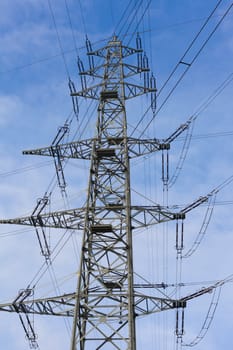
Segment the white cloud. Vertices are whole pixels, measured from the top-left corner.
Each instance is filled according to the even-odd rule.
[[[16,119],[19,113],[20,115],[22,112],[23,107],[19,97],[14,95],[13,96],[7,95],[0,95],[0,127],[3,128],[9,127],[12,123],[16,122]]]

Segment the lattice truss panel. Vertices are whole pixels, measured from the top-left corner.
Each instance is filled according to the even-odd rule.
[[[122,52],[121,42],[113,41],[109,45],[106,51],[106,63],[98,111],[97,138],[93,143],[86,217],[85,224],[79,290],[83,296],[79,298],[77,304],[79,317],[78,322],[78,343],[80,343],[80,349],[84,348],[84,344],[94,339],[96,348],[101,348],[108,343],[108,347],[114,349],[129,349],[134,335],[134,316],[131,311],[133,307],[132,272],[132,248],[130,244],[131,229],[130,216],[130,201],[129,166],[127,144],[126,119],[124,102],[125,96],[123,81]],[[118,211],[112,211],[107,208],[116,204]],[[106,139],[111,146],[106,148]]]

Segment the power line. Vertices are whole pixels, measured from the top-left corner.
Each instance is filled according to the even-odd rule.
[[[33,61],[30,63],[25,64],[20,66],[16,66],[7,70],[3,71],[0,71],[0,74],[5,74],[13,72],[20,70],[26,69],[32,66],[39,64],[55,59],[59,58],[64,55],[71,54],[75,52],[75,49],[71,49],[69,50],[63,51],[62,55],[61,53],[60,53],[46,57]],[[82,47],[78,49],[80,49],[80,50],[85,48],[83,47]]]
[[[46,57],[35,60],[29,63],[24,64],[20,66],[16,66],[11,68],[4,71],[0,71],[0,74],[5,74],[20,70],[23,70],[31,67],[32,66],[46,62],[52,60],[62,57],[62,53],[56,53],[58,54],[48,56]],[[206,19],[205,17],[203,18],[199,18],[180,22],[174,23],[173,24],[162,27],[152,28],[151,29],[142,31],[138,31],[139,33],[140,34],[148,32],[153,32],[159,30],[165,30],[173,27],[180,26],[184,26],[194,22],[199,22]],[[66,55],[73,54],[76,50],[76,47],[75,49],[63,50],[63,54]],[[110,37],[106,37],[106,38],[93,42],[93,45],[96,45],[102,42],[105,42],[110,39]],[[79,46],[81,47],[77,47],[77,50],[80,51],[86,49],[86,47],[84,46]],[[122,37],[132,36],[132,33],[130,33],[122,35]],[[215,17],[219,17],[222,15],[215,15],[217,16],[212,16]]]
[[[175,67],[169,77],[166,81],[163,87],[165,86],[180,64],[186,66],[185,70],[184,71],[178,79],[175,84],[171,89],[151,119],[147,124],[146,126],[140,134],[141,137],[143,134],[148,128],[151,124],[154,119],[165,105],[172,94],[184,77],[192,65],[196,60],[200,54],[214,34],[227,15],[230,11],[233,6],[233,4],[231,4],[227,9],[221,18],[207,37],[201,46],[198,50],[193,57],[190,62],[187,63],[182,61],[182,60],[190,49],[190,48],[197,39],[203,29],[200,30],[197,35],[191,43],[188,48],[185,52],[181,59]],[[138,122],[130,136],[133,134],[144,119],[150,109],[150,107],[148,107],[148,108]],[[217,5],[206,20],[205,25],[206,25],[216,10],[222,0],[220,1],[219,1]]]
[[[80,9],[81,16],[83,27],[85,34],[87,34],[87,30],[85,21],[85,17],[84,17],[82,4],[81,0],[78,0],[79,5]]]
[[[30,165],[25,167],[14,169],[16,170],[8,171],[0,173],[0,177],[7,177],[13,175],[15,175],[21,173],[26,172],[37,169],[38,168],[50,165],[51,163],[52,165],[52,161],[46,161],[38,163],[35,165]]]
[[[47,0],[50,11],[54,26],[56,33],[57,38],[61,53],[62,58],[64,63],[64,65],[68,79],[70,75],[69,74],[68,66],[66,61],[65,56],[62,45],[61,38],[60,38],[58,30],[54,13],[52,8],[51,1],[49,0]]]
[[[73,41],[76,53],[78,53],[78,49],[76,39],[74,32],[74,31],[71,19],[69,8],[67,1],[68,0],[65,0],[65,5],[68,18],[69,22],[69,24],[71,31]]]
[[[180,64],[184,64],[185,58],[185,57],[193,46],[207,25],[219,6],[221,4],[222,0],[220,0],[214,8],[213,10],[207,18],[204,23],[201,27],[199,31],[197,33],[194,38],[189,45],[180,59],[173,69],[169,76],[160,89],[158,95],[159,96],[177,69]],[[187,69],[189,68],[192,63],[192,62],[188,64]]]
[[[137,21],[135,28],[132,34],[131,33],[131,37],[128,42],[127,45],[129,45],[136,32],[138,32],[139,25],[140,25],[144,18],[146,14],[146,13],[148,10],[151,3],[151,0],[148,0],[145,8]],[[133,18],[134,20],[136,19],[134,18]],[[138,10],[139,12],[139,9]]]
[[[117,208],[116,200],[119,200],[120,204],[122,199],[127,197],[127,192],[125,191],[126,194],[123,196],[120,192],[120,195],[117,195],[117,197],[113,198],[113,191],[110,190],[113,188],[112,186],[112,182],[114,184],[114,178],[111,173],[112,173],[113,166],[110,172],[109,172],[109,177],[111,181],[110,186],[106,186],[106,191],[109,191],[107,196],[105,197],[108,199],[110,198],[110,200],[105,209],[105,212],[103,212],[103,216],[101,212],[99,212],[99,208],[97,207],[97,211],[96,210],[98,216],[95,217],[98,220],[98,223],[106,223],[106,220],[109,220],[107,223],[113,223],[115,224],[114,219],[113,220],[111,215],[112,213],[116,212],[111,209],[112,207]],[[108,282],[109,287],[111,288],[106,288],[106,293],[108,299],[108,302],[106,303],[106,309],[109,308],[109,296],[111,298],[111,295],[113,295],[114,298],[116,296],[116,292],[114,296],[111,291],[112,287],[111,286],[114,285],[112,283],[115,282],[112,280],[112,271],[114,271],[112,268],[104,268],[104,261],[103,264],[99,264],[100,268],[99,270],[96,270],[98,274],[100,280],[103,276],[106,277],[107,274],[109,273],[110,278],[108,280],[106,280],[106,287]],[[93,186],[94,181],[90,182],[90,189],[91,185],[94,190],[92,191],[92,189],[89,191],[93,199],[96,196],[97,199],[99,200],[95,202],[101,202],[103,197],[101,197],[103,192],[102,190],[101,183],[100,186],[98,188]],[[123,231],[123,235],[122,232],[124,228],[125,221],[123,221],[126,216],[120,214],[122,216],[120,217],[121,220],[120,225],[117,226],[117,228],[114,227],[115,230],[114,235],[116,232],[116,229],[118,230],[118,227],[121,232],[120,233],[122,235],[116,240],[116,253],[119,253],[117,251],[119,249],[119,242],[121,242],[122,236],[125,236]],[[97,153],[97,151],[103,151],[103,148],[100,147],[96,147],[97,148],[96,154],[94,152],[95,151],[95,145],[93,145],[93,153],[94,157],[92,158],[94,163],[96,161],[96,164],[102,162],[102,160],[100,160],[100,157],[97,159],[96,155],[100,155],[101,152]],[[98,168],[99,165],[90,169],[90,179],[93,173],[94,174],[92,179],[94,179],[95,175],[97,179],[97,173],[99,177],[101,173],[101,171],[99,171],[99,169],[101,170],[101,168]],[[52,252],[57,253],[58,255],[63,248],[63,245],[65,245],[67,243],[67,241],[64,242],[65,239],[67,240],[71,238],[65,236],[65,234],[67,234],[67,230],[64,235],[64,240],[59,242],[58,253],[57,250]],[[108,158],[106,162],[103,174],[104,186],[106,184],[106,173],[105,173],[107,166],[109,166],[109,163],[112,162],[112,166],[116,160],[114,156],[114,160],[112,160]],[[109,257],[111,258],[112,251],[114,251],[115,248],[111,240],[109,246],[110,253],[108,255],[106,254],[106,260],[108,260]],[[125,304],[130,305],[130,303],[127,302],[122,303],[122,298],[120,298],[119,312],[120,318],[122,313],[122,304],[124,306]],[[122,173],[121,170],[119,170],[119,166],[117,170],[117,177],[119,175],[120,172],[122,179],[127,168],[125,165],[124,168],[122,168]],[[124,258],[125,251],[127,251],[128,246],[130,246],[130,244],[128,244],[123,251],[124,252],[119,254],[119,263]],[[113,321],[112,316],[114,315],[114,313],[110,313],[110,321],[109,320],[110,336],[113,330],[115,328],[111,327],[111,322],[115,322]],[[37,275],[35,280],[37,281],[36,283],[38,283],[41,277],[41,279],[44,273],[47,272],[48,269],[46,271],[42,271],[41,269],[39,275]],[[219,190],[226,186],[227,184],[229,184],[229,180],[224,181],[222,184],[215,189]],[[101,235],[105,237],[105,239],[101,238],[104,243],[108,242],[109,236],[111,235],[108,231],[106,235],[104,234]],[[98,303],[98,301],[96,303],[95,306],[97,306],[97,311],[96,314],[99,313],[100,307],[104,310],[102,307],[101,303],[103,301],[100,299],[100,302]],[[90,311],[92,317],[93,315],[93,309],[90,308],[88,304],[88,296],[86,300],[84,300],[85,304],[81,304],[86,306],[87,304]],[[92,242],[85,247],[83,246],[82,252],[90,251],[90,249],[87,249],[92,245]],[[101,337],[104,336],[107,341],[109,341],[110,337],[107,336],[104,332],[99,332]],[[96,291],[95,288],[92,288],[92,286],[94,286],[94,284],[90,283],[85,284],[85,288],[87,284],[89,285],[92,290],[90,290],[91,293],[92,291],[95,293]],[[125,268],[119,270],[119,273],[116,274],[118,276],[122,277],[123,271],[126,271]],[[126,187],[125,185],[122,186],[122,181],[119,186],[119,183],[117,183],[118,186],[115,191],[117,191],[121,187],[125,189]],[[86,221],[89,224],[90,216],[87,210]],[[119,295],[121,287],[121,285],[117,285],[117,296]],[[98,321],[100,321],[101,324],[103,322],[103,316],[102,313],[100,312],[100,317]],[[79,290],[77,289],[76,296],[78,297],[82,293],[83,290],[80,287],[81,293],[79,293]],[[100,325],[96,323],[95,327],[93,327],[93,331],[96,332],[96,330],[98,331],[98,326]],[[126,282],[123,289],[126,290],[127,283],[133,285],[132,282]],[[117,327],[116,329],[118,333],[118,330],[120,330],[120,327],[117,320]],[[99,142],[99,144],[97,144],[97,146],[105,146],[105,144]],[[129,222],[133,218],[133,215],[131,215],[131,212],[129,216]],[[106,250],[106,245],[104,245],[101,254]],[[124,314],[127,315],[129,311],[126,307]],[[112,134],[110,133],[110,137],[106,138],[107,140],[113,140],[110,137],[112,137]],[[114,57],[117,57],[119,50],[116,51],[116,53],[114,54]],[[84,289],[84,298],[87,295],[86,290]],[[131,270],[129,273],[127,272],[127,275],[132,276]],[[98,231],[96,236],[97,240],[99,236],[101,236],[100,234],[98,234]],[[99,255],[97,255],[97,259],[95,259],[96,262],[98,260],[99,263]],[[123,333],[122,339],[125,340],[125,334]],[[103,284],[105,283],[104,279],[101,281],[102,284],[101,289]],[[117,136],[119,140],[119,133],[117,133],[114,136]],[[127,208],[130,208],[130,201],[129,204],[126,205]],[[172,308],[175,308],[175,304],[174,303],[170,305],[172,305]],[[96,295],[92,294],[95,301]],[[129,187],[129,193],[133,189]],[[74,324],[76,327],[77,323],[75,320]],[[179,286],[181,285],[181,283],[175,284]],[[132,294],[127,292],[127,296]],[[167,295],[166,293],[163,293],[166,298]],[[157,304],[157,301],[155,301],[154,306]],[[117,125],[122,125],[120,123],[116,123]],[[101,137],[98,137],[98,140],[101,140]],[[121,156],[123,154],[124,150],[121,152]],[[80,271],[80,275],[82,275],[82,270]],[[133,315],[133,317],[135,316],[136,313],[131,314]],[[90,207],[89,205],[86,206],[88,209]],[[90,261],[85,258],[85,261]],[[92,268],[92,271],[95,271],[94,268]],[[166,276],[166,271],[165,271],[164,276]],[[86,322],[87,319],[86,317],[84,319]],[[109,215],[109,208],[110,208],[110,215]],[[134,303],[133,299],[131,305]],[[92,232],[90,230],[91,234],[89,236],[92,235]],[[93,171],[93,169],[96,169],[96,171]],[[106,214],[106,211],[108,211],[108,214]],[[147,223],[145,222],[145,228]],[[55,257],[53,257],[55,259],[57,255],[55,255]],[[63,297],[62,297],[61,301],[63,301]],[[69,308],[71,308],[71,305],[69,305]],[[177,310],[180,306],[177,306]],[[124,128],[119,128],[124,130]],[[75,220],[78,218],[76,216]],[[131,225],[128,226],[130,227],[131,230]],[[112,258],[114,259],[115,262],[115,257]],[[84,329],[85,326],[81,328]],[[126,185],[128,184],[125,181]],[[144,300],[147,302],[147,299]],[[126,135],[125,139],[126,139],[127,135]],[[115,219],[115,221],[117,221],[117,219]],[[105,220],[101,222],[101,220]],[[105,229],[107,225],[105,225]],[[103,225],[101,229],[103,229]],[[129,279],[125,281],[129,281]],[[101,128],[98,129],[101,130]],[[127,147],[124,148],[127,149]],[[141,215],[141,217],[144,215]],[[71,233],[71,236],[73,232]],[[114,300],[114,302],[117,300]],[[112,306],[115,307],[115,305]],[[115,312],[115,310],[112,311]],[[121,321],[121,318],[119,319]],[[120,349],[120,346],[118,347]],[[93,227],[92,227],[93,232]],[[119,163],[121,165],[120,162]],[[131,256],[131,254],[129,254]],[[92,266],[93,267],[94,264]],[[96,277],[96,275],[94,277]],[[98,280],[98,278],[96,280]]]
[[[197,134],[192,136],[192,140],[200,140],[209,138],[226,137],[233,136],[233,131],[224,131],[222,132],[209,133],[203,134]],[[173,141],[180,141],[184,140],[184,137],[180,137]]]
[[[128,4],[124,10],[121,17],[120,18],[120,19],[117,24],[114,30],[114,33],[118,33],[118,36],[120,36],[121,32],[122,32],[125,25],[130,16],[133,12],[134,7],[136,7],[136,2],[134,5],[132,0],[130,0],[128,3]],[[120,24],[123,22],[125,16],[127,16],[125,21],[122,25]],[[130,9],[131,4],[133,4],[133,9]],[[122,26],[121,27],[118,31],[117,28],[121,26],[120,25]],[[126,13],[129,11],[129,14]]]
[[[196,119],[219,95],[233,80],[233,73],[232,71],[227,77],[213,92],[197,109],[194,113],[194,118]]]

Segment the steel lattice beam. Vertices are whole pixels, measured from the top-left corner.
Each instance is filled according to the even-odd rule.
[[[23,225],[37,227],[45,227],[67,229],[75,229],[82,230],[84,227],[84,222],[86,210],[86,207],[82,208],[54,212],[50,212],[46,214],[33,215],[11,219],[1,219],[0,224],[6,224]],[[136,229],[176,219],[179,213],[171,212],[165,208],[161,207],[159,206],[131,206],[132,228]],[[95,210],[97,216],[93,223],[94,225],[111,221],[114,222],[117,218],[125,215],[124,211],[126,207],[118,205],[110,205],[106,208],[100,207],[88,207],[90,213]],[[98,219],[99,216],[102,220]]]
[[[25,300],[22,302],[0,304],[0,311],[15,313],[37,314],[51,316],[57,316],[74,317],[74,309],[76,297],[76,293],[71,293],[58,296],[43,298],[32,300]],[[135,308],[136,316],[142,316],[148,314],[155,313],[163,310],[167,310],[175,308],[178,302],[177,300],[173,299],[155,297],[137,293],[135,293]],[[122,304],[127,298],[126,294],[124,297],[122,292],[118,291],[111,294],[109,292],[109,299],[113,305],[116,300],[117,302],[121,299]],[[102,297],[105,297],[105,290],[95,290],[93,293],[93,299],[98,300]],[[96,319],[100,316],[108,316],[101,308],[98,312],[89,313],[91,318]],[[119,309],[116,307],[116,313],[111,315],[111,318],[120,319]]]
[[[62,159],[69,158],[91,160],[92,146],[96,139],[88,139],[86,140],[77,141],[64,144],[54,145],[49,146],[32,150],[24,150],[22,154],[29,155],[52,156],[50,157],[58,156]],[[134,158],[146,155],[164,149],[166,144],[166,149],[170,148],[169,143],[164,143],[156,139],[144,139],[128,138],[127,143],[129,155],[130,158]],[[118,150],[124,139],[117,137],[113,137],[102,141],[101,148],[109,148],[114,151]]]
[[[22,301],[17,301],[1,304],[0,305],[0,311],[15,313],[37,314],[51,316],[58,316],[73,317],[75,302],[77,296],[76,293],[70,293],[57,296],[27,300],[26,298]],[[224,280],[216,283],[208,287],[202,288],[194,293],[184,296],[179,299],[163,298],[144,294],[138,292],[136,286],[134,292],[136,317],[138,317],[153,313],[161,312],[160,311],[186,307],[186,303],[205,294],[210,293],[228,282]],[[99,296],[104,295],[104,291],[97,287],[93,289],[93,296]],[[119,290],[108,296],[112,300],[120,298],[121,293]],[[155,288],[148,284],[148,288]],[[147,289],[147,284],[142,287]],[[95,318],[96,314],[91,316]],[[115,315],[115,317],[119,317],[119,315]]]

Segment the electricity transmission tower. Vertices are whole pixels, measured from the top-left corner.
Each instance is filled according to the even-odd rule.
[[[88,40],[87,42],[89,69],[85,72],[80,59],[79,64],[82,87],[81,92],[76,92],[74,85],[70,80],[70,86],[74,109],[78,110],[77,97],[83,97],[98,100],[98,112],[95,136],[91,139],[81,140],[69,143],[61,143],[66,130],[62,128],[51,146],[23,152],[28,154],[54,157],[60,187],[64,189],[65,185],[62,163],[65,158],[73,158],[90,160],[90,170],[87,199],[85,207],[43,214],[48,198],[44,197],[30,216],[0,221],[2,223],[35,226],[43,255],[48,259],[50,255],[44,227],[62,228],[83,231],[83,238],[77,290],[68,294],[36,299],[32,298],[33,289],[22,290],[13,302],[0,305],[0,311],[14,312],[18,314],[32,348],[38,348],[36,336],[30,316],[32,314],[72,317],[73,322],[71,350],[105,349],[136,350],[136,318],[148,314],[172,309],[176,310],[176,335],[181,338],[183,333],[184,311],[187,301],[210,291],[210,287],[179,299],[156,296],[147,292],[148,288],[166,288],[163,284],[140,285],[134,283],[133,250],[133,235],[136,230],[156,224],[173,220],[177,221],[177,250],[181,252],[183,245],[183,233],[182,226],[186,213],[209,199],[209,195],[202,197],[180,211],[172,211],[159,205],[149,206],[138,206],[131,203],[130,168],[130,159],[159,151],[164,152],[170,148],[170,142],[186,128],[188,124],[178,129],[166,140],[160,141],[156,139],[137,139],[128,136],[127,127],[126,100],[145,94],[151,94],[151,104],[153,113],[155,109],[156,93],[155,79],[149,72],[148,60],[142,49],[139,36],[137,37],[136,48],[125,46],[115,35],[103,48],[93,51]],[[99,80],[96,85],[88,87],[86,76],[91,76]],[[143,85],[132,83],[130,79],[140,74],[143,78]],[[102,62],[97,65],[94,60],[95,55]],[[135,58],[136,64],[133,65],[131,56]]]

